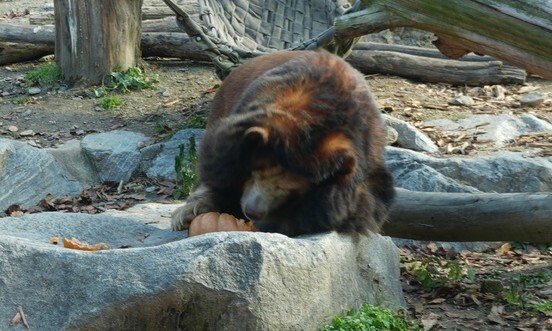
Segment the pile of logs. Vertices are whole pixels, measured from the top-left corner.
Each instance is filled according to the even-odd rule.
[[[424,82],[442,82],[458,85],[479,85],[523,83],[526,77],[525,71],[487,56],[468,55],[459,60],[448,59],[435,49],[373,43],[358,43],[347,60],[364,74],[380,73],[400,76]],[[143,57],[179,58],[200,61],[209,61],[207,55],[196,47],[184,32],[177,25],[173,12],[167,7],[142,7],[142,16],[141,52]],[[35,60],[47,55],[55,54],[55,37],[54,16],[53,12],[31,12],[28,25],[12,24],[4,23],[0,25],[0,66],[18,62]],[[198,17],[198,6],[194,0],[182,4],[183,9],[194,16]]]

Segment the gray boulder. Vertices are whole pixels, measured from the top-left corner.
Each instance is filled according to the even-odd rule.
[[[189,140],[192,135],[195,139],[197,151],[204,133],[204,129],[185,129],[180,131],[179,131],[167,141],[148,146],[142,149],[142,161],[140,165],[141,171],[149,178],[175,180],[175,158],[179,153],[179,146],[184,144],[184,153],[189,153]]]
[[[520,98],[519,101],[522,106],[526,106],[533,107],[537,106],[541,104],[545,101],[546,97],[546,94],[540,93],[528,93]]]
[[[143,134],[126,131],[116,130],[111,132],[93,134],[87,135],[81,142],[81,147],[95,168],[102,182],[109,181],[116,182],[129,180],[138,167],[141,159],[140,151],[140,147],[150,139]]]
[[[69,195],[76,195],[81,193],[83,189],[82,184],[78,181],[60,165],[52,155],[44,150],[39,149],[22,142],[5,139],[0,139],[0,211],[4,210],[12,204],[18,204],[24,207],[34,206],[48,194],[58,197]]]
[[[395,179],[396,186],[415,191],[440,192],[495,192],[499,193],[518,192],[545,192],[552,191],[552,157],[545,158],[527,157],[520,153],[508,152],[499,152],[483,157],[455,158],[436,158],[412,151],[390,147],[387,147],[387,161]]]
[[[464,158],[436,159],[429,165],[444,175],[459,181],[463,181],[476,188],[484,192],[510,193],[517,192],[547,192],[552,191],[552,157],[546,158],[525,157],[523,154],[519,153],[503,151],[488,156],[476,158]]]
[[[242,330],[318,330],[335,315],[365,303],[379,304],[396,308],[404,304],[399,279],[399,256],[390,238],[375,235],[357,238],[330,233],[292,239],[278,234],[235,232],[209,234],[181,240],[186,233],[160,229],[129,218],[98,215],[44,213],[0,220],[0,320],[8,321],[16,314],[16,305],[22,305],[32,329],[37,330]],[[104,242],[110,245],[110,250],[91,252],[77,251],[49,244],[51,236],[73,236],[91,243]],[[21,324],[11,329],[25,330]],[[131,248],[120,249],[122,244]]]
[[[495,141],[497,146],[502,146],[507,144],[511,140],[525,133],[543,131],[552,131],[552,125],[550,123],[528,114],[520,116],[504,115],[478,115],[468,118],[457,120],[441,119],[424,122],[426,125],[439,127],[449,133],[478,133],[478,137],[482,139]]]
[[[396,131],[398,135],[395,141],[397,144],[404,148],[419,151],[423,151],[431,153],[438,152],[439,148],[427,135],[412,125],[406,122],[384,114],[383,117],[387,125]]]
[[[91,187],[100,184],[100,179],[98,174],[83,151],[80,141],[76,140],[71,140],[55,148],[44,149],[53,155],[57,162],[69,173],[86,187]]]

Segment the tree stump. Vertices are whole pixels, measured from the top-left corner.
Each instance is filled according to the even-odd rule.
[[[142,0],[54,0],[56,37],[55,42],[55,55],[57,63],[61,67],[63,80],[70,86],[85,86],[101,83],[105,75],[117,67],[124,70],[136,65],[140,56],[140,40]]]

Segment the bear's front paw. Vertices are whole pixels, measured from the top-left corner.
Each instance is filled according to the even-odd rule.
[[[173,214],[172,213],[171,227],[173,231],[179,231],[188,229],[191,222],[196,216],[194,209],[194,204],[187,203],[175,210]]]
[[[185,230],[188,229],[190,224],[195,217],[200,214],[213,211],[217,211],[211,199],[211,192],[205,185],[199,185],[190,195],[183,206],[179,207],[172,215],[171,228],[175,231]]]

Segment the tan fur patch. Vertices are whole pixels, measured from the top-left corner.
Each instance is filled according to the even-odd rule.
[[[332,133],[324,138],[324,140],[320,143],[317,155],[323,161],[341,157],[344,163],[341,170],[346,174],[351,173],[356,165],[356,159],[354,146],[352,140],[342,133]]]
[[[242,196],[240,200],[241,207],[245,217],[253,221],[260,221],[287,201],[293,195],[301,194],[308,190],[310,186],[310,182],[304,177],[291,173],[282,167],[272,163],[271,165],[252,171],[250,179],[245,182]]]
[[[293,112],[303,110],[307,110],[312,99],[312,93],[310,93],[303,87],[296,89],[290,89],[279,94],[276,103],[277,108],[289,112]]]
[[[252,171],[252,180],[262,187],[266,188],[267,191],[292,191],[303,192],[307,190],[309,186],[309,180],[299,175],[294,174],[277,165],[264,167],[264,168]]]

